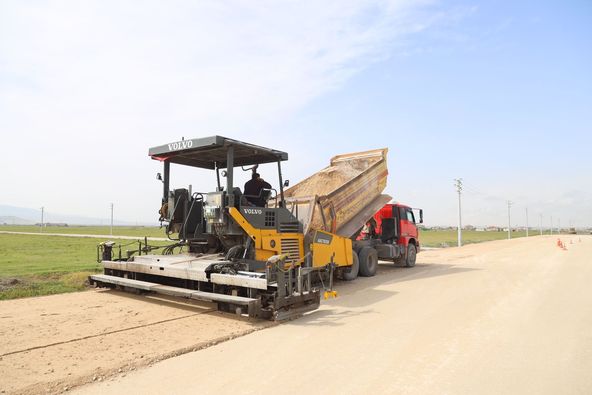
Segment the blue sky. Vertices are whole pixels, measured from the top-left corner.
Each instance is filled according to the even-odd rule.
[[[4,1],[0,5],[0,130],[4,147],[13,147],[1,158],[6,188],[0,189],[0,203],[31,207],[45,206],[54,212],[107,217],[109,202],[114,201],[123,220],[152,221],[159,198],[159,186],[153,179],[159,167],[146,157],[148,147],[188,137],[221,134],[290,152],[286,175],[293,183],[326,165],[332,155],[369,148],[389,147],[389,184],[386,191],[402,202],[424,208],[427,224],[456,224],[456,199],[452,178],[462,177],[465,181],[463,222],[478,225],[507,223],[506,199],[513,200],[513,225],[523,225],[525,207],[529,208],[531,226],[542,212],[547,227],[551,214],[564,225],[592,226],[592,75],[592,2],[456,2],[356,1],[326,2],[142,2],[31,2]],[[182,170],[177,177],[178,184],[210,185],[210,177]]]
[[[322,97],[299,114],[305,119],[292,130],[313,128],[313,135],[324,135],[325,144],[331,144],[336,129],[344,137],[339,144],[344,150],[352,141],[369,146],[383,142],[390,147],[391,176],[388,191],[398,199],[413,205],[436,208],[437,224],[453,223],[456,210],[452,178],[463,177],[467,185],[465,223],[484,224],[503,224],[506,217],[505,200],[513,200],[517,224],[525,222],[525,206],[530,208],[530,224],[539,224],[538,213],[544,213],[543,223],[549,224],[551,215],[580,226],[591,224],[592,144],[592,3],[548,4],[532,2],[510,5],[506,2],[440,4],[439,9],[455,10],[463,16],[410,37],[403,47],[404,51],[396,51],[387,60],[373,65],[350,80],[346,88]]]

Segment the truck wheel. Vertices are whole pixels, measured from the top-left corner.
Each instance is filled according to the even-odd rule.
[[[351,266],[341,268],[340,272],[341,276],[341,279],[345,281],[351,281],[357,278],[360,266],[359,264],[359,260],[358,256],[355,251],[352,251],[353,258],[353,262]]]
[[[417,254],[415,245],[413,244],[409,244],[408,247],[407,252],[407,256],[405,262],[405,266],[407,267],[411,267],[415,266],[416,260],[416,254]]]
[[[375,275],[377,270],[378,262],[378,257],[376,249],[369,247],[365,247],[360,250],[359,255],[359,270],[361,275],[365,277],[370,277]]]

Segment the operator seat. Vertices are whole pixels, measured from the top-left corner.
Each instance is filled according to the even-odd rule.
[[[242,193],[241,189],[238,187],[234,187],[233,190],[234,199],[234,203],[236,208],[240,208],[240,206],[251,206],[251,205],[246,198]]]

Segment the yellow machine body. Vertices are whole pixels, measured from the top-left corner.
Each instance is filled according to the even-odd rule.
[[[351,239],[342,237],[326,231],[315,230],[313,234],[312,242],[311,246],[313,262],[313,267],[322,267],[332,262],[337,266],[349,266],[353,264],[353,256],[352,243]]]
[[[261,261],[266,261],[271,257],[275,255],[286,254],[288,258],[285,263],[292,265],[298,265],[302,264],[305,256],[304,247],[304,235],[301,233],[280,233],[273,229],[258,229],[248,222],[238,209],[231,207],[229,210],[230,215],[247,234],[253,241],[255,249],[255,259]],[[349,238],[345,238],[326,231],[315,230],[313,234],[312,241],[310,248],[312,252],[312,263],[313,267],[323,267],[332,262],[337,266],[347,266],[352,265],[353,261],[352,242]]]
[[[255,259],[261,261],[266,261],[271,257],[275,255],[286,254],[287,256],[286,262],[290,264],[297,265],[302,263],[304,255],[304,236],[300,233],[280,233],[273,229],[258,229],[248,222],[238,209],[232,207],[228,210],[231,216],[253,241],[255,249]]]

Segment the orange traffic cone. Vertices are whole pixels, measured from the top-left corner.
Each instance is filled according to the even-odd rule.
[[[560,247],[561,247],[561,241],[558,237],[557,242],[557,246]]]

